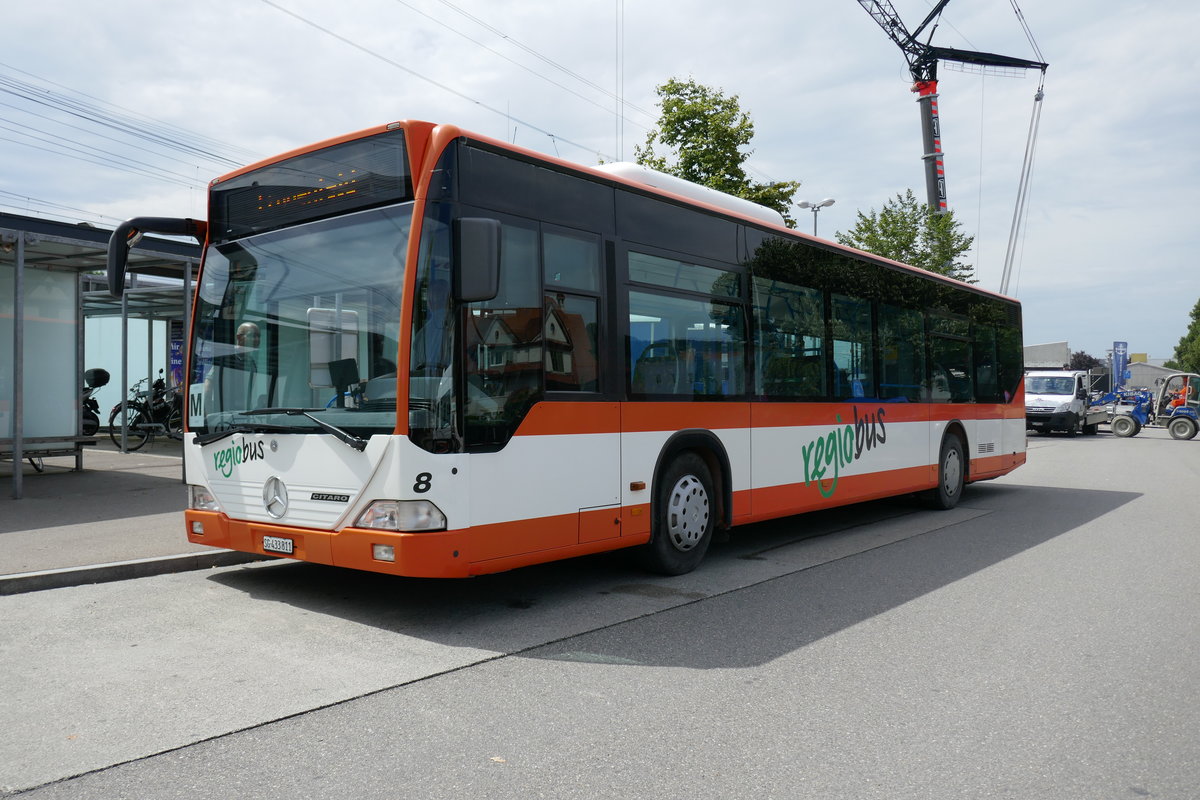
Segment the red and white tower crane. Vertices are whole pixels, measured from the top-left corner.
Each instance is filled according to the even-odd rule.
[[[889,0],[857,0],[905,54],[914,83],[911,91],[917,93],[921,114],[928,204],[936,214],[948,211],[944,164],[937,104],[938,92],[937,70],[939,61],[955,62],[983,69],[1015,70],[1038,69],[1045,73],[1048,63],[990,53],[935,46],[930,44],[937,21],[949,0],[940,0],[917,28],[911,32],[907,30]],[[918,40],[927,28],[930,32],[924,43]]]

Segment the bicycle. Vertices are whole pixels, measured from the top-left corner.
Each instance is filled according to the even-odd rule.
[[[178,387],[167,388],[160,369],[160,377],[154,381],[149,390],[141,389],[148,379],[141,379],[130,387],[123,417],[121,403],[115,405],[109,415],[109,431],[111,439],[117,447],[122,447],[122,429],[125,428],[125,450],[136,451],[159,434],[166,434],[170,439],[183,440],[182,398]]]

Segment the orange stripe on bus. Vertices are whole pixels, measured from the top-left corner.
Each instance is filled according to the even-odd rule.
[[[713,430],[750,427],[750,404],[745,402],[698,402],[694,403],[672,402],[653,402],[641,403],[632,402],[622,404],[622,432],[645,432],[662,431],[671,432],[684,429],[700,428]]]
[[[936,466],[928,465],[853,476],[840,476],[836,481],[829,479],[808,483],[798,483],[760,488],[752,491],[750,513],[744,517],[737,514],[738,499],[735,495],[735,518],[739,523],[765,520],[922,490],[936,486]]]
[[[620,429],[620,404],[615,402],[541,402],[532,407],[515,434],[521,436],[617,433]]]
[[[706,429],[711,430],[852,424],[855,407],[861,415],[883,412],[886,423],[1024,418],[1024,409],[998,404],[925,404],[891,403],[868,399],[838,402],[785,403],[765,402],[541,402],[534,405],[516,432],[517,436],[645,432],[672,432],[684,429]]]

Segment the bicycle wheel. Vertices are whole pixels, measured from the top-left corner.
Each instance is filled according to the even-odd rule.
[[[139,427],[148,422],[145,418],[139,405],[133,404],[128,404],[126,410],[129,422],[126,437],[126,449],[131,452],[139,449],[146,444],[151,435],[145,427]],[[119,449],[122,443],[122,410],[120,406],[113,409],[109,419],[109,428],[110,438]]]
[[[181,407],[173,407],[169,413],[165,423],[166,430],[168,438],[179,440],[183,438],[183,419]]]

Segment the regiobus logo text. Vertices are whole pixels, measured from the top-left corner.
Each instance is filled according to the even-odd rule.
[[[801,447],[806,487],[815,481],[822,496],[829,498],[836,492],[838,480],[845,467],[863,457],[864,453],[886,443],[885,409],[881,407],[874,412],[861,415],[857,406],[852,409],[853,421],[843,424],[842,415],[838,413],[835,418],[839,427]]]
[[[227,478],[231,477],[235,466],[245,462],[264,458],[264,444],[261,440],[253,442],[242,439],[241,443],[235,443],[231,445],[213,453],[214,468]]]

